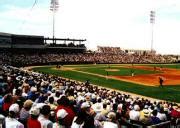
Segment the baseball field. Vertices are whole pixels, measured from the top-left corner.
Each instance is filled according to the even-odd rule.
[[[180,103],[180,65],[178,64],[155,64],[151,65],[125,64],[91,64],[87,65],[65,65],[61,66],[58,68],[55,66],[48,66],[36,67],[32,70],[36,71],[54,75],[59,76],[70,79],[79,81],[84,82],[88,80],[92,84],[100,86],[118,90],[132,93],[157,99],[163,100]],[[163,86],[159,88],[159,77],[163,78]]]

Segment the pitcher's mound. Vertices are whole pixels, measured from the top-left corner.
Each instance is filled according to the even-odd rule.
[[[105,69],[105,71],[107,71],[116,72],[120,70],[118,69]]]

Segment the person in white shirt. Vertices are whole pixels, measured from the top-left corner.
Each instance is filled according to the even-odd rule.
[[[16,117],[19,111],[19,105],[17,104],[12,104],[9,109],[9,116],[5,118],[5,124],[6,128],[24,128],[24,125],[17,120]]]
[[[50,110],[50,106],[48,105],[44,105],[40,111],[41,114],[39,115],[38,120],[39,120],[41,124],[41,128],[53,128],[53,123],[47,118],[49,118]]]
[[[93,104],[91,107],[96,113],[100,113],[103,109],[103,102],[102,104],[100,97],[97,102],[98,103]]]
[[[167,119],[167,117],[165,113],[164,112],[164,108],[160,108],[160,110],[157,115],[158,118],[162,121],[166,121]]]
[[[140,110],[139,112],[140,108],[139,105],[134,105],[134,109],[129,112],[130,121],[131,120],[138,121],[140,117]]]
[[[72,128],[81,128],[85,127],[89,128],[87,127],[91,128],[93,127],[93,128],[95,127],[94,120],[94,110],[92,110],[90,104],[87,102],[83,102],[81,105],[80,111],[78,113],[76,117],[74,117],[71,127]]]
[[[107,121],[104,122],[103,127],[104,128],[119,128],[119,124],[117,120],[116,119],[116,114],[113,112],[109,112],[107,116],[108,117]]]

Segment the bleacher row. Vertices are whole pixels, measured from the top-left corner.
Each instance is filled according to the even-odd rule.
[[[162,128],[179,127],[180,111],[180,106],[177,104],[164,101],[153,101],[139,97],[134,96],[121,93],[117,91],[107,89],[92,85],[87,81],[83,83],[55,76],[49,75],[42,73],[37,73],[32,71],[28,71],[22,68],[17,68],[7,65],[3,65],[0,77],[0,114],[2,115],[0,118],[0,127],[7,128],[124,128],[122,127],[128,128],[143,127],[141,128],[150,127],[160,127]]]
[[[1,63],[13,65],[17,66],[18,64],[21,66],[34,65],[41,64],[60,63],[75,63],[73,64],[80,63],[172,63],[177,61],[176,59],[170,56],[164,56],[156,54],[150,55],[152,54],[144,55],[140,55],[135,53],[133,54],[129,54],[122,52],[117,54],[105,53],[94,52],[88,53],[68,53],[48,52],[48,51],[40,53],[38,50],[34,51],[32,49],[31,53],[27,53],[27,51],[28,50],[24,49],[24,52],[21,50],[14,51],[12,54],[10,51],[0,51],[0,60],[3,62],[0,62]],[[68,50],[65,51],[68,52]]]

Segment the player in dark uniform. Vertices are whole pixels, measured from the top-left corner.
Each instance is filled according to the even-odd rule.
[[[163,87],[163,83],[164,81],[162,77],[159,77],[159,85],[160,83],[159,87]]]

